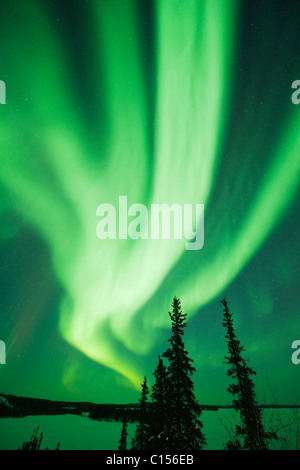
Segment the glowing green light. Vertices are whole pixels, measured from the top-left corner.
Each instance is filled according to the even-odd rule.
[[[18,38],[10,37],[12,46],[23,42],[24,59],[22,64],[14,57],[4,55],[2,64],[13,78],[9,89],[19,90],[2,121],[0,133],[2,148],[0,178],[8,205],[18,211],[23,220],[36,228],[51,250],[54,270],[66,294],[61,309],[59,328],[64,338],[89,357],[121,373],[138,386],[141,382],[140,371],[135,358],[148,352],[155,342],[157,328],[169,325],[169,319],[166,313],[175,294],[181,298],[184,309],[191,314],[218,294],[238,273],[261,245],[279,219],[293,195],[293,184],[299,176],[299,116],[284,130],[264,181],[254,189],[252,201],[232,238],[221,209],[213,218],[215,229],[204,234],[210,240],[216,235],[217,245],[205,255],[205,248],[196,254],[185,252],[185,240],[99,240],[96,235],[96,208],[103,203],[118,205],[119,195],[127,195],[128,203],[205,204],[209,212],[210,197],[221,160],[224,128],[230,94],[231,57],[234,52],[237,2],[162,0],[156,3],[155,32],[155,63],[156,77],[154,122],[148,122],[148,98],[143,60],[142,35],[134,2],[92,2],[100,52],[88,73],[101,78],[106,103],[103,117],[100,98],[95,97],[99,123],[93,132],[87,132],[76,99],[74,81],[68,59],[55,24],[37,2],[20,6],[24,20],[20,25]],[[33,26],[30,45],[26,38],[26,18]],[[151,134],[155,140],[149,143]]]

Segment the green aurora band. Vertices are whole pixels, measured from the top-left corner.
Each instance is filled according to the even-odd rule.
[[[90,2],[93,25],[90,56],[85,59],[84,78],[74,75],[73,61],[77,59],[69,55],[58,24],[50,9],[38,1],[22,2],[13,28],[3,21],[2,68],[8,75],[6,115],[1,121],[1,174],[2,216],[14,210],[22,223],[32,226],[46,242],[51,252],[54,272],[65,292],[60,312],[59,329],[64,339],[90,358],[120,373],[138,387],[142,372],[137,359],[148,353],[157,341],[157,330],[169,326],[168,312],[173,295],[179,296],[186,311],[192,316],[223,291],[251,259],[278,223],[297,190],[300,171],[300,114],[290,103],[286,103],[285,116],[272,148],[266,150],[264,176],[261,171],[249,180],[253,155],[262,139],[259,130],[267,121],[270,103],[266,101],[259,117],[250,109],[243,122],[236,122],[236,132],[227,149],[226,177],[229,183],[219,190],[219,200],[212,205],[212,195],[222,164],[228,108],[234,88],[232,57],[236,53],[239,5],[236,1],[157,0],[153,19],[155,32],[152,70],[144,66],[143,28],[139,21],[139,9],[134,1]],[[105,202],[118,205],[119,195],[127,195],[129,203],[205,203],[205,247],[197,252],[185,251],[184,240],[99,240],[96,236],[96,207]],[[234,226],[228,225],[228,206],[242,214]],[[249,86],[244,89],[246,98],[258,92]],[[266,85],[276,87],[275,73]],[[258,50],[257,63],[261,65],[264,55]],[[85,96],[88,103],[83,110],[81,102]],[[7,14],[16,6],[13,0]],[[253,135],[248,135],[249,126],[253,128]]]

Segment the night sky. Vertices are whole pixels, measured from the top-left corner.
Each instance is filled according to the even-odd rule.
[[[273,392],[281,404],[299,404],[300,366],[292,363],[292,341],[300,339],[299,299],[300,235],[299,177],[300,173],[300,107],[292,103],[292,82],[300,78],[300,1],[175,0],[26,1],[11,0],[0,7],[0,79],[6,83],[6,104],[0,106],[0,208],[1,230],[0,261],[0,339],[6,342],[6,365],[0,365],[0,392],[24,396],[63,400],[125,403],[138,401],[144,374],[152,384],[158,356],[166,350],[170,333],[169,312],[174,295],[180,298],[183,311],[189,315],[184,341],[197,371],[194,376],[196,396],[201,404],[231,404],[224,360],[226,349],[220,300],[226,295],[241,341],[257,375],[255,379],[258,402],[274,403]],[[185,240],[100,240],[96,235],[96,208],[103,203],[118,204],[119,195],[127,195],[128,203],[205,204],[205,242],[200,251],[185,251]]]

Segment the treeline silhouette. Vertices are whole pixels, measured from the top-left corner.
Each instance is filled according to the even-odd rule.
[[[150,387],[146,376],[141,386],[141,395],[138,403],[128,404],[96,404],[88,402],[70,402],[18,397],[11,394],[0,394],[0,417],[22,417],[30,415],[53,415],[74,414],[100,421],[121,421],[122,427],[118,450],[201,450],[206,448],[206,440],[201,415],[202,409],[234,408],[239,416],[239,424],[235,425],[234,432],[224,446],[225,450],[267,450],[271,440],[278,440],[277,432],[265,429],[262,417],[262,407],[269,407],[257,404],[253,377],[257,374],[244,358],[245,349],[237,337],[232,314],[225,298],[221,300],[223,307],[223,320],[222,324],[225,329],[225,340],[227,344],[227,354],[224,361],[228,366],[227,375],[233,380],[227,389],[232,396],[232,406],[199,405],[194,394],[193,376],[195,368],[184,343],[184,332],[187,325],[186,320],[187,315],[182,313],[180,299],[174,297],[169,315],[171,322],[171,333],[166,351],[158,357],[157,367],[154,371],[154,385]],[[43,436],[38,434],[39,428],[36,428],[28,442],[24,442],[20,450],[39,450]],[[130,445],[128,445],[128,423],[136,423],[136,429]]]
[[[206,446],[206,438],[203,431],[203,423],[201,419],[201,408],[195,397],[192,377],[195,370],[193,362],[185,348],[183,339],[186,322],[186,314],[182,313],[180,300],[175,296],[172,305],[172,310],[169,314],[171,321],[171,336],[168,341],[170,346],[158,359],[158,364],[153,374],[155,378],[155,384],[150,389],[146,376],[141,386],[140,408],[138,412],[138,421],[134,436],[131,442],[131,450],[203,450]],[[255,387],[252,378],[256,373],[247,363],[243,355],[245,349],[237,338],[232,315],[225,297],[221,302],[224,308],[223,325],[226,331],[226,338],[228,354],[225,358],[225,363],[229,365],[227,375],[233,379],[227,390],[233,397],[232,406],[239,415],[240,424],[236,425],[234,435],[223,447],[227,450],[267,450],[270,439],[278,439],[276,432],[265,430],[262,419],[262,411],[256,401]],[[128,421],[124,418],[118,450],[127,450],[128,426]]]
[[[125,405],[111,404],[98,404],[87,402],[76,402],[54,401],[38,398],[18,397],[12,394],[8,394],[0,393],[0,417],[13,417],[17,418],[29,416],[44,415],[63,415],[70,414],[83,416],[94,420],[109,421],[122,421],[125,419],[133,423],[138,420],[138,410],[139,404],[129,404]]]

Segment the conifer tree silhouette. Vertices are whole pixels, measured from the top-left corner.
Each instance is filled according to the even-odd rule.
[[[127,432],[128,423],[126,419],[124,419],[122,427],[120,439],[119,443],[118,450],[127,450],[127,442],[128,430]]]
[[[140,405],[139,412],[139,421],[137,425],[134,438],[132,440],[132,450],[144,450],[147,448],[147,444],[149,435],[149,423],[148,396],[150,392],[147,382],[147,378],[144,376],[144,381],[142,385],[142,389],[141,396],[139,400]]]
[[[194,391],[194,385],[191,378],[196,369],[192,365],[193,361],[189,357],[183,341],[184,329],[186,326],[186,314],[182,314],[180,300],[174,296],[172,306],[172,313],[168,312],[172,323],[172,335],[169,340],[170,346],[162,356],[168,359],[169,364],[167,368],[167,378],[169,385],[167,389],[167,408],[166,412],[167,418],[166,426],[167,432],[167,441],[168,449],[173,450],[198,450],[203,448],[206,444],[206,440],[202,430],[203,425],[200,419],[201,409],[195,398]]]
[[[225,363],[230,366],[227,372],[227,376],[234,378],[234,383],[229,385],[228,390],[233,396],[233,404],[240,417],[242,425],[236,425],[236,436],[226,444],[226,449],[234,450],[239,449],[260,450],[264,450],[268,449],[267,440],[273,438],[277,438],[276,433],[269,433],[265,432],[262,420],[262,410],[257,406],[255,388],[254,383],[250,376],[257,375],[253,368],[249,367],[246,360],[241,356],[245,349],[237,338],[233,323],[233,318],[228,306],[227,300],[224,298],[221,302],[224,307],[224,314],[223,325],[226,329],[226,334],[225,336],[228,347],[228,356],[225,356]]]
[[[169,385],[167,377],[167,370],[160,355],[159,357],[158,364],[153,374],[156,380],[152,388],[151,395],[152,402],[151,405],[151,414],[149,422],[149,434],[148,449],[162,450],[167,449],[167,431],[166,427],[168,419],[167,413],[168,405],[168,387]]]

